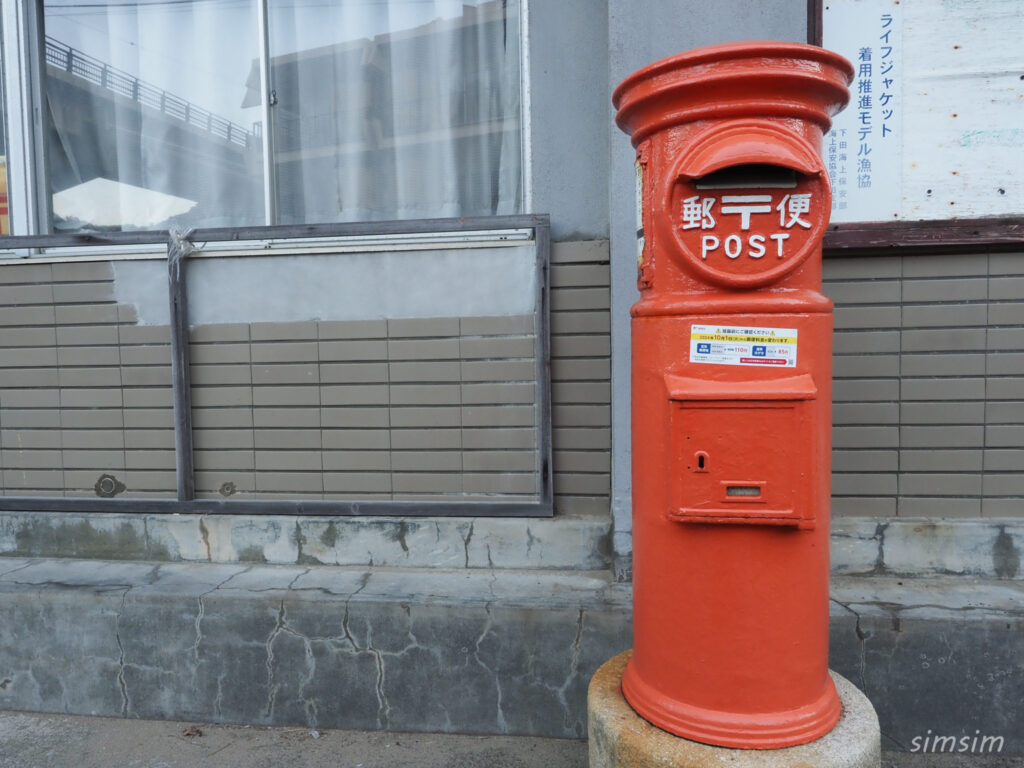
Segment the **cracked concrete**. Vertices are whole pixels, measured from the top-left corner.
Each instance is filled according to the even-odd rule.
[[[11,681],[0,692],[0,707],[158,718],[187,716],[241,723],[498,733],[531,733],[580,738],[584,731],[583,693],[588,677],[605,656],[608,645],[629,646],[629,590],[611,584],[605,574],[510,572],[497,579],[492,573],[300,567],[111,563],[63,560],[11,561],[7,575],[0,576],[0,608],[9,619],[0,630],[0,643],[8,652],[0,663],[0,677]],[[589,612],[604,614],[604,630],[587,634]],[[54,680],[35,681],[29,670],[48,669]]]
[[[124,589],[119,610],[115,615],[115,623],[114,632],[119,654],[118,665],[117,679],[122,698],[122,704],[121,717],[127,717],[130,711],[130,700],[125,679],[125,659],[124,648],[120,634],[120,617],[124,611],[127,595],[131,588],[130,586]]]
[[[630,587],[614,583],[610,572],[518,570],[376,568],[246,564],[147,563],[10,558],[0,572],[0,708],[94,714],[133,718],[191,718],[249,724],[584,737],[586,684],[599,665],[630,645]],[[1004,735],[1007,754],[1024,754],[1020,721],[1024,687],[1024,584],[1018,579],[835,577],[832,587],[832,667],[859,685],[879,710],[886,747],[898,750],[926,731],[959,733],[966,729]]]
[[[1019,581],[989,581],[960,577],[950,577],[914,580],[889,577],[832,579],[831,665],[850,679],[872,700],[881,722],[883,750],[909,750],[915,737],[925,737],[929,732],[960,736],[978,733],[1004,737],[1003,755],[1024,755],[1021,703],[1024,699],[1024,588]]]
[[[832,522],[831,560],[833,573],[840,575],[937,576],[970,576],[1001,579],[1024,579],[1019,555],[1024,548],[1024,522],[1019,519],[981,519],[947,520],[903,518],[880,520],[872,518],[839,518]]]
[[[357,567],[476,569],[602,570],[611,567],[608,543],[611,522],[603,516],[566,516],[530,520],[449,518],[433,520],[389,518],[333,518],[274,516],[256,519],[226,515],[145,515],[0,512],[0,557],[58,557],[137,561],[276,564],[281,565],[335,565]],[[909,518],[888,519],[844,517],[833,520],[831,547],[833,573],[843,575],[945,576],[954,574],[1022,581],[1021,554],[1024,549],[1024,519],[929,520]]]
[[[598,570],[610,566],[607,543],[611,521],[602,515],[562,515],[548,519],[531,519],[526,527],[522,520],[502,518],[444,518],[433,520],[414,518],[350,518],[299,516],[269,516],[256,518],[228,515],[154,515],[54,513],[42,514],[0,511],[0,556],[25,557],[56,557],[187,562],[406,567]]]

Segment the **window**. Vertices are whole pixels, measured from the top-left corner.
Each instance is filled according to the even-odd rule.
[[[37,102],[38,121],[7,122],[13,234],[317,223],[515,214],[522,210],[519,2],[513,0],[150,0],[94,2],[48,0],[4,5],[4,80],[8,115]],[[18,199],[17,189],[26,189],[34,200]]]

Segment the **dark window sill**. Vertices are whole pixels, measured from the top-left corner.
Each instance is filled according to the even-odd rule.
[[[907,222],[878,222],[834,224],[829,227],[824,239],[824,257],[892,255],[898,251],[899,255],[931,255],[944,253],[1024,251],[1024,217],[995,217],[974,219]]]

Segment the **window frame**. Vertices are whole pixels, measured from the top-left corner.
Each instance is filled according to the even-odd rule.
[[[0,236],[0,270],[5,263],[150,259],[167,261],[169,284],[184,312],[172,318],[172,334],[176,336],[174,386],[177,498],[94,499],[78,497],[0,496],[0,509],[42,512],[120,512],[142,514],[176,514],[397,516],[551,517],[554,513],[554,481],[551,434],[549,283],[550,263],[550,224],[548,216],[526,213],[532,209],[529,0],[519,0],[520,191],[522,213],[470,218],[245,225],[199,229],[182,234],[159,229],[116,232],[50,233],[49,177],[46,172],[43,83],[45,48],[42,5],[34,0],[6,0],[0,4],[0,92],[6,115],[8,182],[11,231],[20,234]],[[510,230],[530,230],[537,256],[535,369],[537,374],[538,484],[537,501],[462,501],[455,498],[433,501],[324,501],[195,499],[194,491],[188,363],[187,303],[182,272],[188,258],[174,246],[183,240],[203,243],[212,256],[252,255],[253,248],[270,257],[302,251],[391,250],[411,241],[456,249],[481,238],[511,239]],[[269,76],[268,0],[257,0],[264,125],[271,125],[269,95],[272,86]],[[264,140],[264,221],[268,220],[273,202],[267,174],[273,172],[273,163],[266,162],[273,142]]]
[[[871,221],[830,224],[824,238],[824,257],[888,255],[927,255],[943,253],[982,252],[982,253],[1016,251],[1024,248],[1024,215],[970,218],[956,218],[933,220]],[[807,42],[818,47],[823,46],[823,32],[824,0],[807,0]]]
[[[49,218],[49,197],[46,193],[47,185],[36,182],[40,179],[46,179],[44,151],[42,137],[42,79],[44,51],[39,39],[42,22],[42,7],[38,4],[18,0],[2,4],[2,95],[4,100],[9,218],[11,232],[19,231],[31,235],[40,234],[40,222]]]
[[[50,496],[21,496],[0,494],[0,511],[161,514],[291,515],[442,517],[552,517],[554,513],[550,322],[550,277],[551,251],[549,216],[521,214],[493,217],[198,229],[183,233],[164,230],[2,237],[0,244],[13,250],[53,248],[35,262],[111,261],[110,248],[154,244],[162,253],[139,256],[138,251],[120,258],[166,260],[168,279],[176,498],[102,498]],[[296,254],[324,253],[333,254],[362,250],[361,245],[373,240],[379,250],[400,249],[410,241],[429,240],[443,245],[445,241],[472,247],[473,242],[500,241],[533,244],[536,281],[534,288],[534,373],[536,378],[537,492],[535,501],[438,499],[425,501],[324,499],[320,500],[196,498],[192,416],[188,302],[186,273],[189,260],[206,257],[223,258],[252,255],[254,246],[260,255],[275,259],[274,248]],[[207,253],[191,253],[192,243],[202,243]],[[0,268],[26,262],[0,258]],[[82,255],[81,247],[103,245],[103,250],[93,247],[90,254]],[[69,255],[60,253],[61,249],[76,249]],[[218,242],[223,248],[207,247]]]
[[[44,8],[35,0],[11,0],[0,3],[0,96],[3,100],[7,143],[8,200],[10,231],[22,238],[63,237],[48,232],[51,205],[46,156],[43,80],[45,73],[45,51]],[[260,77],[263,96],[261,110],[264,127],[262,187],[264,216],[262,224],[233,226],[228,228],[248,229],[281,226],[278,220],[276,168],[274,161],[274,141],[269,20],[269,0],[256,0]],[[531,125],[529,75],[529,0],[519,0],[518,17],[520,113],[520,215],[526,216],[532,209]],[[35,255],[35,249],[18,248],[13,255],[25,257]],[[143,252],[153,250],[150,239],[138,242]],[[333,222],[308,222],[306,226],[322,226]],[[0,249],[7,250],[2,244],[8,236],[0,236]],[[492,218],[508,218],[499,214]]]

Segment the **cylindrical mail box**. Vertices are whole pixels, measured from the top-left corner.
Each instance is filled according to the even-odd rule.
[[[684,738],[728,747],[775,748],[805,743],[826,734],[840,718],[840,703],[828,672],[828,615],[832,302],[821,294],[821,245],[831,210],[831,189],[821,154],[822,135],[847,100],[853,70],[845,58],[813,46],[763,42],[706,47],[657,62],[627,78],[614,92],[618,126],[631,135],[637,151],[639,301],[632,309],[632,436],[634,543],[634,652],[623,679],[623,694],[634,709],[653,724]]]

